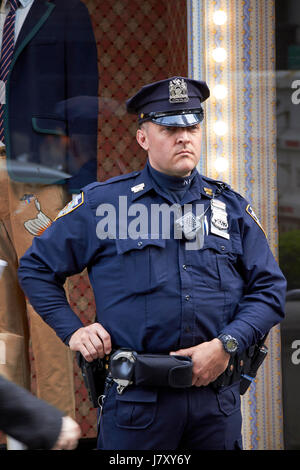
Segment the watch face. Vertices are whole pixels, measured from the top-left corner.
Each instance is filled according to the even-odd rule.
[[[234,352],[237,348],[237,343],[235,339],[233,338],[231,338],[226,341],[226,345],[227,349],[231,352]]]
[[[235,338],[230,335],[220,335],[219,338],[222,342],[225,350],[229,353],[235,353],[238,347],[238,342]]]

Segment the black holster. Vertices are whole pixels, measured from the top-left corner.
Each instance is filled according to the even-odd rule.
[[[99,398],[104,392],[105,382],[107,375],[107,359],[106,357],[102,359],[99,358],[91,362],[86,361],[79,351],[76,354],[77,363],[81,370],[85,385],[87,389],[89,398],[95,408],[99,407]]]
[[[218,390],[224,386],[228,386],[236,382],[240,382],[240,394],[244,395],[253,381],[256,377],[259,368],[267,356],[268,349],[264,342],[266,339],[266,335],[259,343],[251,346],[241,354],[237,354],[231,357],[228,365],[225,371],[213,382],[211,384],[214,389]]]

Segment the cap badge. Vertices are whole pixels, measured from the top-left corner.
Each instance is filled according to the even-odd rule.
[[[188,94],[187,85],[184,79],[181,79],[177,78],[172,80],[169,83],[169,102],[172,103],[188,102],[189,100]]]

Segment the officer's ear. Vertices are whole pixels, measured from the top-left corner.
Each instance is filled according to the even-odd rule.
[[[145,124],[142,124],[139,128],[136,133],[136,139],[140,146],[146,151],[150,150],[149,149],[148,137],[147,132],[147,128]]]

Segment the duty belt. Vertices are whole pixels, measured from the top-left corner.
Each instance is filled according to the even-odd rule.
[[[193,364],[191,358],[185,356],[162,354],[140,354],[128,349],[119,349],[113,351],[111,355],[88,363],[79,352],[77,355],[77,360],[82,373],[89,397],[94,407],[99,407],[99,399],[103,393],[106,381],[108,377],[117,384],[117,390],[120,395],[129,385],[180,388],[189,388],[192,384],[192,370]],[[245,393],[256,376],[258,369],[266,357],[268,349],[264,343],[265,337],[258,343],[248,348],[244,353],[235,355],[231,357],[227,368],[210,386],[217,391],[226,386],[239,382],[241,396]]]

